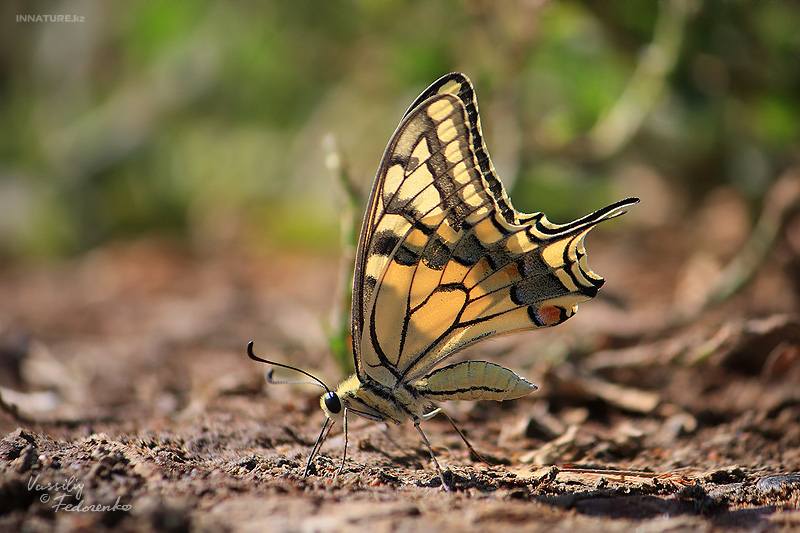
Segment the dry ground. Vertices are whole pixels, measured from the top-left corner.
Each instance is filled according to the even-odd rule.
[[[231,249],[202,255],[169,241],[150,240],[115,244],[54,266],[6,265],[0,273],[0,384],[4,402],[0,425],[0,530],[102,530],[455,531],[580,529],[660,531],[800,528],[800,321],[797,286],[797,252],[790,238],[781,242],[742,293],[700,312],[707,272],[685,236],[665,230],[638,231],[624,237],[600,233],[589,238],[591,266],[608,280],[600,298],[582,305],[576,317],[556,328],[498,339],[472,349],[467,356],[495,361],[515,369],[541,387],[536,393],[515,402],[445,404],[477,449],[497,463],[489,466],[472,459],[446,419],[434,419],[423,424],[455,491],[442,491],[425,449],[411,425],[387,428],[368,421],[351,421],[348,463],[335,481],[344,441],[339,428],[333,432],[307,479],[301,479],[306,458],[323,421],[314,387],[265,385],[263,367],[247,359],[244,345],[252,339],[259,355],[299,365],[334,383],[343,376],[330,357],[324,330],[337,278],[335,258],[285,253],[255,257]]]

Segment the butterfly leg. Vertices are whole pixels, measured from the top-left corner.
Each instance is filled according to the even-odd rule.
[[[445,412],[440,409],[438,409],[446,418],[448,420],[459,435],[471,453],[479,460],[485,464],[490,465],[494,465],[497,463],[491,462],[486,459],[479,453],[478,453],[455,423],[453,419]],[[437,412],[435,411],[429,414],[434,414]]]
[[[345,465],[347,450],[348,441],[347,418],[348,410],[345,406],[343,414],[344,444],[344,448],[342,460],[341,464],[339,469],[334,477],[334,481],[341,474]]]
[[[414,425],[420,434],[422,439],[424,443],[428,449],[436,469],[438,473],[441,480],[443,489],[449,492],[452,490],[445,480],[443,473],[432,449],[425,435],[420,426],[421,419],[417,419],[414,421]]]
[[[441,408],[437,408],[432,411],[423,415],[422,420],[428,420],[436,415],[440,413],[448,420],[459,435],[471,453],[479,460],[485,464],[490,465],[496,464],[485,459],[480,453],[478,453],[455,423],[453,419]]]
[[[311,452],[303,475],[303,480],[307,475],[309,470],[312,463],[313,459],[318,452],[321,448],[322,444],[327,437],[329,433],[335,422],[332,418],[327,418]]]

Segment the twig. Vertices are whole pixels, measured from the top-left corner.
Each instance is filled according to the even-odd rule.
[[[626,87],[612,109],[601,118],[589,134],[592,150],[596,156],[603,158],[611,156],[627,144],[641,127],[661,97],[666,85],[667,78],[676,64],[682,43],[686,21],[696,8],[689,3],[677,2],[664,2],[659,4],[659,14],[653,32],[652,42],[644,49],[637,66]]]
[[[722,271],[709,291],[700,310],[701,311],[729,298],[744,287],[761,266],[775,242],[791,210],[800,203],[800,169],[791,169],[779,178],[767,193],[761,215],[748,240],[740,252]]]
[[[3,398],[2,391],[0,391],[0,409],[10,415],[15,421],[20,423],[29,425],[36,422],[30,418],[19,411],[18,405],[8,402]]]
[[[344,192],[346,200],[340,219],[342,250],[334,302],[332,307],[328,330],[329,346],[340,366],[346,373],[353,370],[348,339],[350,329],[351,283],[353,277],[357,231],[355,227],[355,212],[363,203],[362,194],[352,179],[343,156],[333,135],[328,135],[323,140],[326,167],[332,173]]]

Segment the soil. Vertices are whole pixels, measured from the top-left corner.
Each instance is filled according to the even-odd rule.
[[[575,317],[559,327],[494,339],[468,350],[464,357],[490,360],[511,368],[540,386],[537,392],[514,402],[451,402],[443,406],[489,465],[473,458],[444,416],[422,423],[452,489],[445,492],[413,425],[385,426],[352,416],[349,425],[347,461],[337,478],[345,439],[337,425],[304,478],[305,462],[324,421],[316,387],[265,384],[266,367],[247,359],[244,346],[253,339],[257,355],[302,367],[333,385],[344,376],[331,357],[326,331],[339,275],[337,257],[294,252],[254,254],[235,249],[198,252],[168,238],[116,243],[55,265],[7,264],[0,272],[0,388],[4,399],[0,422],[0,530],[323,531],[434,531],[539,530],[662,531],[763,530],[800,528],[800,330],[796,240],[784,234],[741,291],[710,306],[703,297],[721,271],[708,266],[684,230],[644,230],[597,232],[588,239],[592,268],[608,280],[599,297],[582,305]],[[275,378],[298,378],[281,369]]]

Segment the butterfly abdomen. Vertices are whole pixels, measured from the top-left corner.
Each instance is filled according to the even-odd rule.
[[[414,387],[421,396],[434,400],[490,400],[501,401],[514,399],[524,396],[537,389],[537,387],[508,369],[492,363],[481,361],[466,361],[443,367],[434,371],[415,383]]]

